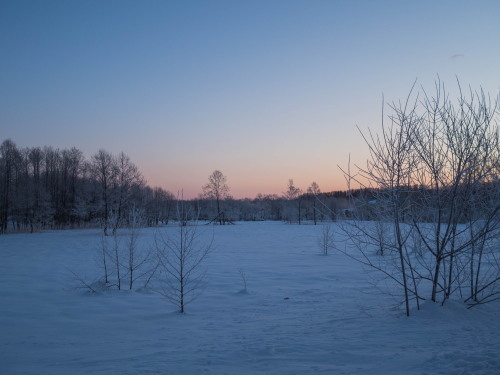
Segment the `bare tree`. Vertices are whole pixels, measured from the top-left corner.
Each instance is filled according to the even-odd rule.
[[[239,268],[241,269],[238,270],[240,275],[243,286],[243,290],[242,288],[239,292],[241,294],[248,294],[247,283],[247,279],[246,274],[243,269]]]
[[[404,218],[407,207],[404,197],[408,189],[407,185],[414,168],[412,149],[413,142],[412,137],[412,129],[419,120],[416,113],[417,102],[411,102],[410,94],[404,103],[391,106],[395,114],[390,117],[390,125],[386,126],[382,121],[382,135],[376,136],[371,133],[367,136],[363,135],[370,152],[370,158],[364,168],[358,167],[358,175],[369,184],[373,201],[376,205],[375,209],[378,215],[381,211],[388,212],[392,222],[394,238],[391,242],[392,248],[398,255],[400,276],[395,276],[391,273],[392,277],[402,285],[404,296],[406,313],[409,317],[410,312],[409,299],[410,299],[407,270],[407,262],[405,258],[405,246],[408,238],[408,234],[404,227]],[[359,225],[356,229],[372,242],[377,241],[379,245],[380,238],[374,234],[370,227]],[[359,215],[361,207],[356,207]]]
[[[107,287],[110,281],[109,259],[111,256],[107,240],[103,232],[100,237],[100,244],[97,259],[98,257],[97,263],[102,267],[104,274],[104,283]]]
[[[288,179],[287,190],[283,194],[283,198],[287,201],[291,203],[296,203],[297,213],[297,219],[299,224],[301,224],[301,220],[302,214],[301,210],[302,208],[302,195],[303,193],[301,189],[296,187],[294,183],[293,179]],[[292,221],[292,215],[289,211],[289,219],[290,224]]]
[[[184,204],[184,200],[178,201],[177,212],[177,217],[178,225],[176,235],[170,235],[165,232],[157,234],[155,240],[157,253],[158,255],[161,284],[158,291],[163,295],[172,303],[179,308],[180,313],[185,313],[185,306],[192,301],[199,295],[205,274],[202,268],[202,264],[211,251],[213,239],[207,243],[203,242],[196,221],[188,225],[188,220],[192,216]]]
[[[222,201],[228,198],[229,188],[226,182],[227,180],[226,176],[219,170],[215,170],[209,177],[208,183],[202,187],[204,196],[209,199],[212,199],[216,201],[217,216],[214,221],[218,221],[220,225],[224,225],[226,222],[225,214],[221,207]]]
[[[321,232],[318,243],[322,253],[325,257],[334,246],[334,231],[332,226],[330,225],[323,225],[321,229]]]
[[[318,224],[317,223],[317,212],[316,201],[320,198],[318,197],[321,192],[319,186],[316,182],[312,182],[311,186],[307,188],[307,193],[311,198],[313,202],[313,217],[314,225]]]
[[[498,164],[499,160],[498,121],[499,106],[498,98],[493,104],[482,91],[464,94],[459,86],[459,96],[456,104],[450,101],[443,84],[437,81],[434,96],[425,95],[422,102],[426,114],[416,132],[416,149],[419,165],[415,180],[422,189],[421,199],[417,200],[412,221],[426,249],[433,257],[428,279],[432,281],[432,289],[431,300],[436,301],[439,293],[443,295],[443,300],[449,298],[454,288],[459,287],[460,273],[464,272],[460,265],[460,259],[465,253],[474,252],[483,247],[485,242],[499,229],[499,212],[500,208],[498,184],[499,176]],[[431,224],[422,224],[427,220]]]
[[[116,176],[113,207],[114,214],[113,227],[113,233],[116,233],[117,228],[121,226],[124,219],[127,213],[127,210],[132,209],[133,193],[145,185],[142,175],[136,165],[132,162],[128,156],[121,152],[116,159]]]
[[[41,176],[42,172],[43,154],[41,148],[36,147],[29,150],[27,155],[29,167],[32,172],[32,184],[33,188],[32,207],[32,218],[30,231],[33,233],[35,225],[40,225],[44,203],[43,195],[44,191],[43,190]]]
[[[94,176],[98,182],[102,205],[101,210],[101,219],[104,235],[107,236],[111,209],[111,190],[115,177],[116,179],[117,169],[113,156],[105,150],[101,149],[91,158],[91,165]]]
[[[367,197],[350,195],[356,220],[349,222],[351,238],[359,244],[362,262],[383,272],[403,287],[407,316],[410,298],[416,298],[417,304],[422,295],[418,290],[420,281],[431,282],[430,299],[435,302],[440,294],[443,302],[455,291],[461,292],[466,278],[465,269],[471,269],[470,283],[471,295],[474,289],[473,272],[479,273],[481,249],[498,235],[500,224],[499,212],[498,169],[499,158],[498,135],[498,100],[492,104],[482,91],[465,96],[461,91],[456,103],[451,101],[440,80],[432,97],[423,90],[423,99],[413,98],[413,88],[405,102],[391,104],[390,125],[386,125],[383,117],[381,134],[362,134],[370,152],[370,157],[365,167],[357,167],[356,173],[346,172],[348,183],[355,181],[365,188]],[[366,252],[367,244],[382,248],[385,255],[397,254],[400,261],[392,266],[380,260],[374,261]],[[378,225],[367,225],[359,220],[382,221],[390,226],[383,237]],[[487,284],[490,292],[497,282],[494,277]],[[493,274],[498,276],[498,267]]]
[[[147,280],[151,278],[156,271],[156,266],[149,266],[153,257],[153,252],[151,248],[139,248],[139,238],[141,233],[141,229],[145,221],[143,210],[134,207],[129,214],[129,225],[127,229],[126,244],[126,249],[127,257],[126,264],[128,273],[129,289],[132,290],[135,281],[143,277],[147,276]],[[145,282],[147,286],[148,281]]]
[[[146,203],[145,204],[145,214],[147,218],[147,224],[151,226],[157,226],[161,223],[168,224],[170,217],[172,209],[173,204],[175,200],[175,196],[170,192],[163,189],[159,187],[151,188],[147,187],[144,189],[146,193],[145,196]]]
[[[120,289],[121,291],[121,281],[122,277],[121,272],[121,268],[123,267],[122,262],[122,257],[121,242],[116,232],[114,232],[112,237],[113,241],[113,248],[112,259],[114,263],[116,275],[116,285],[119,291]]]
[[[1,181],[0,190],[0,233],[4,233],[7,232],[9,215],[11,210],[13,190],[14,174],[16,159],[19,152],[14,142],[10,140],[5,140],[0,146],[0,183]]]

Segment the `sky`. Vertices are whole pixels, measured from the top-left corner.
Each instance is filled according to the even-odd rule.
[[[52,1],[0,1],[0,141],[11,139],[20,147],[51,146],[63,149],[77,147],[88,157],[102,148],[113,153],[125,152],[141,170],[150,186],[160,186],[175,193],[182,189],[185,197],[196,197],[215,169],[226,174],[231,196],[253,198],[257,193],[282,194],[290,178],[304,191],[315,180],[322,191],[343,190],[346,184],[339,166],[346,167],[348,162],[362,164],[369,154],[358,129],[380,130],[383,98],[388,102],[404,99],[417,79],[417,86],[431,91],[438,76],[452,92],[458,78],[463,86],[484,90],[495,97],[500,89],[500,2],[496,0],[468,1],[323,1],[317,0],[215,1],[134,1],[120,0]]]

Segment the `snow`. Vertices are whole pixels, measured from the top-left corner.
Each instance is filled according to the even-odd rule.
[[[374,285],[371,272],[345,255],[333,251],[327,256],[320,255],[318,240],[321,235],[321,226],[258,222],[218,227],[203,226],[207,240],[215,235],[214,250],[206,260],[206,284],[200,297],[186,307],[187,314],[182,315],[161,295],[140,287],[133,291],[107,291],[95,294],[80,289],[70,270],[91,282],[101,275],[96,258],[99,250],[100,232],[96,230],[74,230],[0,236],[0,374],[329,374],[500,374],[500,334],[499,303],[493,303],[469,309],[459,301],[449,301],[443,307],[428,301],[409,318],[404,316],[400,298],[390,285]],[[155,229],[144,229],[141,235],[141,247],[150,246]],[[248,291],[244,294],[240,269],[246,274]],[[340,234],[336,233],[337,240],[342,241]]]

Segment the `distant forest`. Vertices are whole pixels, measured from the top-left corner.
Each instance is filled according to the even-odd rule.
[[[143,226],[156,226],[166,224],[175,218],[177,195],[160,187],[150,187],[137,167],[125,153],[114,155],[102,149],[88,159],[78,148],[59,149],[48,146],[19,148],[12,140],[7,139],[0,144],[0,233],[23,231],[32,232],[42,229],[52,229],[102,227],[106,234],[127,226],[139,217]],[[305,191],[294,186],[293,180],[289,180],[283,194],[259,194],[253,199],[234,199],[227,193],[219,200],[204,187],[198,198],[185,201],[193,216],[201,220],[218,220],[222,211],[224,218],[221,224],[242,220],[281,220],[292,222],[334,220],[338,211],[348,208],[347,192],[342,191],[323,193],[315,182]]]

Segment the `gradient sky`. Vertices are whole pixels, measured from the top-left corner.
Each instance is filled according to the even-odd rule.
[[[316,1],[312,0],[222,1],[87,1],[10,1],[0,0],[0,141],[10,138],[20,147],[49,145],[60,148],[78,147],[88,157],[101,148],[116,153],[123,151],[138,165],[151,186],[161,186],[175,193],[182,188],[186,197],[196,197],[214,169],[220,169],[226,176],[234,197],[254,197],[258,192],[282,194],[290,177],[304,190],[315,180],[323,191],[346,188],[337,164],[346,165],[349,157],[359,162],[366,158],[366,149],[356,127],[377,129],[380,125],[382,95],[389,101],[403,99],[415,81],[431,91],[437,75],[452,89],[457,75],[462,84],[497,94],[500,86],[500,1]]]

